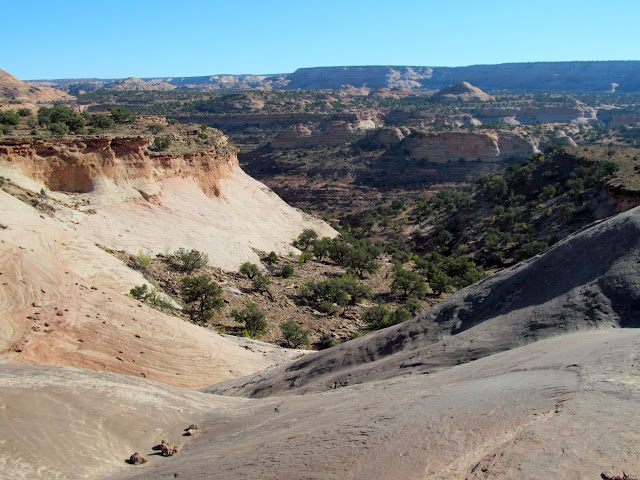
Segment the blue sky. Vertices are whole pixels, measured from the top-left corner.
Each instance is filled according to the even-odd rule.
[[[4,47],[0,52],[0,67],[21,79],[98,77],[105,78],[206,75],[224,73],[286,73],[301,67],[339,65],[406,65],[451,66],[530,61],[593,60],[640,60],[640,1],[628,0],[610,2],[586,0],[578,1],[461,0],[455,1],[378,0],[216,1],[115,0],[102,1],[4,1],[2,7]]]

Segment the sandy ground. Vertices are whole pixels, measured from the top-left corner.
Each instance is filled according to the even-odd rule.
[[[181,478],[187,479],[222,478],[450,479],[454,478],[493,479],[599,478],[601,471],[634,474],[640,467],[638,447],[640,424],[637,407],[640,396],[640,331],[623,329],[563,335],[428,375],[415,374],[299,396],[241,399],[179,390],[146,380],[65,368],[0,366],[0,472],[0,478],[137,478],[144,479]],[[179,453],[169,458],[158,457],[151,448],[165,438],[179,445]],[[135,450],[150,459],[146,465],[134,467],[123,462]],[[194,421],[200,425],[199,437],[182,437],[182,430]]]

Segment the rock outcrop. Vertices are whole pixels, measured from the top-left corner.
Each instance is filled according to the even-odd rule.
[[[435,93],[431,98],[434,101],[486,101],[493,100],[496,98],[487,94],[478,88],[465,81],[449,86]]]
[[[518,134],[492,132],[488,133],[453,132],[437,133],[426,133],[414,132],[402,141],[402,146],[413,160],[425,160],[430,162],[443,163],[461,160],[468,161],[498,161],[510,158],[524,158],[538,151],[536,143],[531,139]]]
[[[7,72],[0,69],[0,99],[22,99],[32,101],[41,101],[46,102],[64,100],[71,100],[74,98],[61,91],[52,88],[33,85],[19,80]]]

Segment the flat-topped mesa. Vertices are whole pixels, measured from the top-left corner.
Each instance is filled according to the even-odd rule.
[[[220,180],[230,177],[233,170],[238,166],[237,149],[228,145],[225,137],[221,137],[215,144],[204,149],[181,154],[149,151],[150,138],[145,136],[120,137],[116,136],[101,136],[99,137],[28,138],[8,139],[0,142],[0,167],[16,170],[50,190],[67,192],[88,193],[98,190],[105,181],[121,187],[132,187],[146,197],[158,192],[154,182],[161,179],[173,177],[192,177],[207,196],[211,197],[220,195]]]

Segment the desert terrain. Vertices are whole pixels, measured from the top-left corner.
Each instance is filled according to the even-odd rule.
[[[640,322],[640,145],[637,88],[633,75],[634,62],[562,62],[470,67],[311,67],[280,75],[44,80],[27,83],[0,72],[0,479],[245,478],[430,479],[639,478]],[[495,83],[507,72],[511,83]]]

